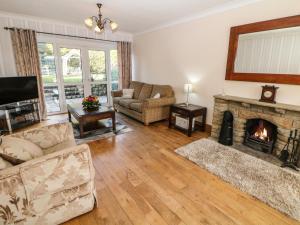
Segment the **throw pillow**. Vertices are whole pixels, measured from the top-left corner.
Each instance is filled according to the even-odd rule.
[[[123,89],[123,96],[121,97],[126,98],[131,98],[132,99],[133,98],[134,90],[135,89]]]
[[[3,137],[2,139],[2,143],[0,146],[0,156],[5,160],[6,160],[14,165],[16,165],[32,159],[37,158],[43,155],[43,152],[41,148],[35,144],[29,141],[20,138],[12,137]]]
[[[0,170],[8,168],[14,166],[12,164],[5,160],[0,157]]]
[[[154,95],[153,98],[155,99],[159,99],[160,97],[160,93],[158,93]]]

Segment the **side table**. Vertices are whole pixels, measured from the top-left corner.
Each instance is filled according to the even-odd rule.
[[[195,117],[202,116],[202,120],[200,125],[197,124],[199,126],[200,126],[201,131],[205,131],[206,123],[207,108],[205,107],[200,106],[192,104],[189,104],[188,106],[184,103],[178,103],[180,104],[175,104],[171,105],[170,109],[169,120],[169,128],[172,128],[173,124],[174,125],[172,121],[173,113],[175,113],[185,117],[188,118],[189,124],[187,131],[187,135],[190,137],[192,133],[193,129],[192,128],[193,120]],[[196,125],[196,123],[195,122],[195,127]]]

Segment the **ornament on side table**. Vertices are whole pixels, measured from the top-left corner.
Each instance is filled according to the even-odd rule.
[[[87,97],[85,97],[82,101],[82,103],[83,109],[89,111],[98,110],[100,105],[99,98],[96,96],[91,95]]]

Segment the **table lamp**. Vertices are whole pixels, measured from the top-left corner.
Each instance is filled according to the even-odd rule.
[[[192,94],[192,88],[193,88],[191,83],[186,83],[188,84],[184,84],[184,91],[187,95],[186,104],[186,106],[189,106],[189,96],[191,92]]]

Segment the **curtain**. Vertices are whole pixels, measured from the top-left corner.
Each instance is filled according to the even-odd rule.
[[[43,87],[41,73],[39,58],[37,42],[36,37],[36,32],[32,30],[14,28],[10,30],[11,37],[13,48],[16,66],[17,74],[20,76],[35,76],[37,77],[39,96],[39,102],[41,119],[46,119],[47,114],[44,97]]]
[[[128,88],[130,84],[131,78],[132,80],[131,74],[132,70],[131,65],[131,43],[129,42],[118,42],[117,47],[118,56],[119,72],[119,81],[121,89]]]

